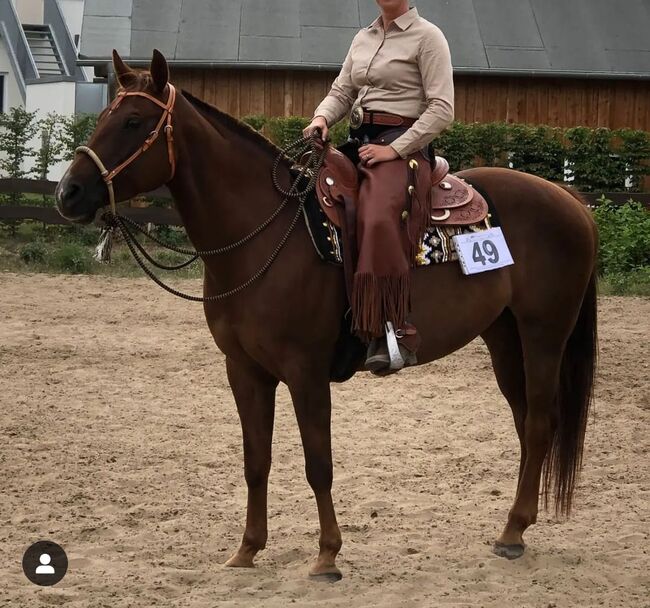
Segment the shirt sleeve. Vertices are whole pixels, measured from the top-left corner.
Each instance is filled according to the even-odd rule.
[[[358,91],[357,87],[353,84],[351,76],[352,66],[352,51],[354,44],[354,40],[344,62],[341,70],[338,76],[333,83],[330,92],[316,109],[313,116],[324,116],[329,127],[338,122],[347,115],[357,98]]]
[[[399,155],[404,158],[427,145],[454,121],[454,95],[453,72],[451,57],[447,40],[439,29],[435,28],[430,35],[425,36],[421,43],[417,58],[418,64],[421,74],[424,92],[427,104],[427,108],[411,128],[391,144]]]

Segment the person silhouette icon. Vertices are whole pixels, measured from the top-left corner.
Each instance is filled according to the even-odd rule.
[[[43,574],[54,575],[55,571],[54,567],[50,565],[51,559],[50,555],[46,553],[42,553],[39,558],[40,565],[36,568],[35,573],[38,574]]]

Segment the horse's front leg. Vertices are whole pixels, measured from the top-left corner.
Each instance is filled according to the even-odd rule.
[[[298,422],[305,456],[306,477],[315,495],[319,515],[320,529],[319,554],[317,560],[310,570],[310,577],[330,581],[338,581],[343,577],[335,562],[342,543],[340,531],[336,519],[331,493],[333,474],[331,447],[331,398],[327,363],[321,365],[314,365],[310,372],[308,366],[287,380]]]
[[[267,540],[267,497],[268,479],[271,463],[271,450],[275,404],[275,394],[278,381],[252,362],[248,363],[236,362],[229,358],[226,362],[228,378],[236,403],[242,427],[245,469],[245,477],[248,488],[248,496],[246,526],[241,545],[237,553],[226,562],[227,567],[254,567],[253,560],[258,551],[264,548]]]

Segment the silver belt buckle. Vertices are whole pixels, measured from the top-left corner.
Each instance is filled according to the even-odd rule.
[[[352,129],[357,129],[361,127],[363,123],[364,113],[362,106],[357,106],[351,111],[350,118],[349,122]]]

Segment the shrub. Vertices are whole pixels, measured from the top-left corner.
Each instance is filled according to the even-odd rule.
[[[506,123],[476,123],[472,125],[474,144],[474,152],[481,160],[483,166],[507,166],[508,139],[508,132],[509,128]]]
[[[637,131],[629,129],[617,131],[616,135],[621,139],[621,144],[619,152],[622,164],[626,166],[626,171],[631,181],[630,188],[631,191],[638,191],[642,189],[642,182],[644,177],[650,174],[650,133],[643,131]]]
[[[26,244],[20,248],[19,253],[21,260],[27,264],[39,264],[45,262],[47,251],[45,244],[41,241],[36,240]]]
[[[623,190],[625,181],[625,163],[614,148],[613,133],[609,128],[599,128],[576,127],[566,130],[565,136],[569,143],[567,154],[570,169],[574,176],[573,186],[584,192],[609,192]]]
[[[89,251],[81,245],[74,243],[68,243],[55,251],[52,257],[54,266],[59,270],[75,274],[87,273],[91,270],[92,262]]]
[[[476,156],[474,126],[458,122],[454,122],[450,127],[437,138],[436,138],[432,144],[437,154],[445,157],[448,161],[453,172],[472,167]]]
[[[74,159],[76,149],[80,146],[86,144],[93,132],[96,126],[98,117],[93,114],[81,114],[67,117],[62,120],[62,131],[61,138],[64,150],[63,156],[63,160],[70,161]]]
[[[539,176],[552,181],[563,181],[564,177],[565,150],[561,137],[561,130],[545,126],[532,126],[515,124],[509,127],[507,148],[510,154],[509,158],[512,168]]]
[[[641,204],[631,201],[621,206],[614,205],[608,199],[602,199],[594,212],[594,217],[598,225],[600,237],[600,271],[604,274],[626,273],[650,266],[650,215]]]
[[[290,144],[302,138],[302,132],[309,123],[309,119],[301,117],[288,117],[284,118],[277,117],[269,119],[266,125],[266,130],[271,141],[281,148],[285,148]]]
[[[250,115],[242,118],[241,121],[250,126],[254,129],[258,131],[262,131],[267,122],[267,118],[262,115]]]

